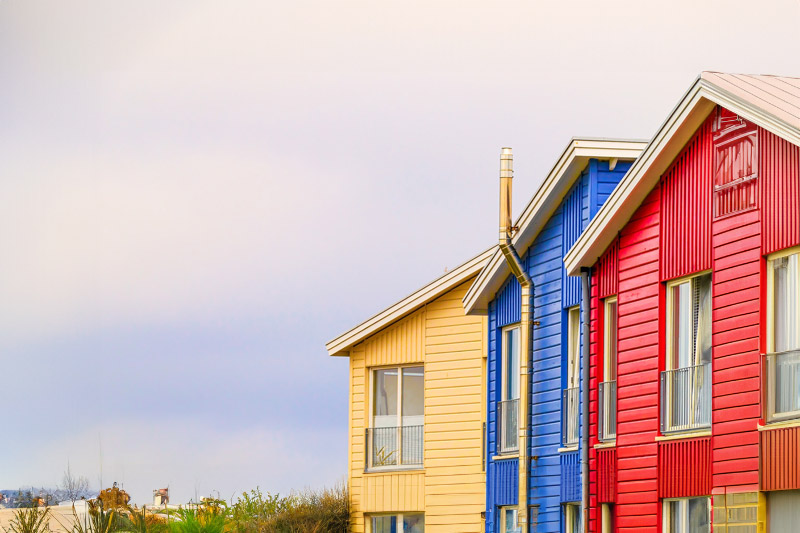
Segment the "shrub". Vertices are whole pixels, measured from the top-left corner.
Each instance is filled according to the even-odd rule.
[[[8,533],[44,533],[49,531],[49,508],[28,507],[19,509],[14,512],[14,516],[9,525],[10,527],[5,531]]]

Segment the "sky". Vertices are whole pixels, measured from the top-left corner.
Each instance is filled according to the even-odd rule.
[[[493,244],[497,233],[499,148],[510,145],[515,151],[514,213],[520,212],[573,135],[649,139],[702,70],[800,76],[796,39],[800,0],[757,2],[733,0],[674,0],[668,9],[650,2],[612,0],[604,2],[356,1],[0,0],[0,489],[59,484],[67,464],[96,488],[119,481],[139,504],[150,502],[152,489],[170,486],[173,502],[212,494],[227,498],[255,487],[274,492],[333,485],[346,477],[348,377],[346,359],[328,357],[323,344]]]

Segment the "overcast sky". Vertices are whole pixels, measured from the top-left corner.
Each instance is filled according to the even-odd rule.
[[[515,148],[514,212],[518,214],[572,136],[650,138],[702,69],[800,76],[797,36],[800,0],[771,2],[690,0],[657,9],[653,2],[317,1],[76,1],[0,0],[0,410],[0,488],[57,484],[67,464],[99,485],[120,481],[139,503],[147,503],[152,489],[169,485],[177,502],[219,491],[223,497],[257,486],[272,491],[332,484],[346,476],[348,361],[327,357],[324,343],[492,244],[497,232],[497,171],[500,146]]]

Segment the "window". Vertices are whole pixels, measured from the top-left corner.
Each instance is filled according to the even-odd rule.
[[[424,515],[421,513],[399,513],[390,515],[370,516],[370,533],[424,533]]]
[[[567,371],[566,387],[563,393],[563,442],[565,446],[572,446],[578,444],[579,434],[580,365],[580,310],[578,306],[570,308],[567,312],[567,355],[566,359]]]
[[[614,523],[613,504],[603,503],[601,506],[601,533],[612,533],[614,529]]]
[[[768,341],[766,360],[767,380],[766,387],[767,420],[774,421],[800,417],[800,315],[797,310],[800,299],[800,269],[798,265],[798,251],[788,253],[784,252],[775,256],[769,260],[768,273]]]
[[[518,511],[516,508],[506,507],[500,507],[500,533],[522,533],[521,529],[518,525]]]
[[[603,325],[603,380],[599,385],[599,436],[601,441],[610,441],[616,439],[616,416],[617,394],[616,380],[617,364],[617,298],[607,298],[604,304]]]
[[[710,532],[710,511],[709,498],[704,497],[700,498],[689,498],[669,500],[663,500],[663,529],[664,533],[706,533]]]
[[[767,493],[767,504],[768,522],[770,531],[795,531],[800,520],[800,490],[780,490],[778,491],[772,491]]]
[[[367,431],[368,461],[367,468],[404,467],[421,467],[423,462],[424,412],[424,371],[422,366],[376,369],[372,371],[372,425]]]
[[[563,505],[564,512],[565,533],[581,533],[581,520],[580,505],[577,503],[568,503]]]
[[[667,287],[667,333],[665,370],[661,376],[662,411],[661,428],[664,433],[710,427],[711,403],[711,274],[705,274],[670,283]]]
[[[519,443],[518,436],[518,425],[520,370],[520,328],[516,326],[502,330],[502,359],[500,371],[501,379],[501,398],[498,404],[499,433],[500,437],[499,448],[499,453],[508,453],[517,452]]]

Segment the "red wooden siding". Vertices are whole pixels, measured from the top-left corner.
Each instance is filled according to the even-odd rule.
[[[713,374],[712,383],[713,465],[714,487],[749,489],[758,485],[758,443],[757,426],[760,416],[760,373],[759,358],[760,350],[761,244],[759,211],[751,210],[713,221],[713,236],[714,270],[712,280],[712,312]]]
[[[614,503],[616,499],[615,497],[616,489],[616,462],[617,456],[615,448],[597,449],[597,503]]]
[[[761,223],[762,239],[762,253],[767,254],[800,244],[800,148],[763,129],[759,131],[760,153],[760,179],[763,202]]]
[[[658,526],[657,463],[657,446],[655,440],[659,425],[658,407],[659,359],[659,230],[660,186],[651,192],[620,234],[618,259],[619,267],[618,308],[619,319],[618,340],[618,387],[616,524],[618,531],[638,532],[644,530],[655,531]]]
[[[800,488],[800,427],[791,427],[764,431],[760,433],[761,463],[761,490],[784,490]]]
[[[758,127],[724,108],[717,108],[713,127],[714,159],[714,215],[718,218],[757,207],[757,190],[759,150]]]
[[[667,280],[709,269],[711,265],[711,216],[712,181],[714,154],[711,131],[714,114],[704,123],[667,172],[662,176],[661,185],[662,192],[661,201],[661,280]]]
[[[596,274],[599,291],[599,297],[604,298],[616,294],[618,290],[618,262],[619,240],[615,239],[599,260],[596,267]]]
[[[589,411],[589,496],[590,500],[589,509],[589,531],[593,532],[598,531],[599,510],[597,504],[598,479],[597,458],[597,450],[593,448],[598,442],[598,384],[601,377],[599,363],[602,356],[597,351],[602,342],[598,337],[598,325],[600,321],[599,313],[598,284],[598,270],[596,266],[591,279],[590,294],[590,349],[589,364],[590,380]]]
[[[712,487],[711,464],[711,436],[708,437],[660,442],[658,446],[659,476],[658,490],[660,498],[672,498],[710,495]]]

